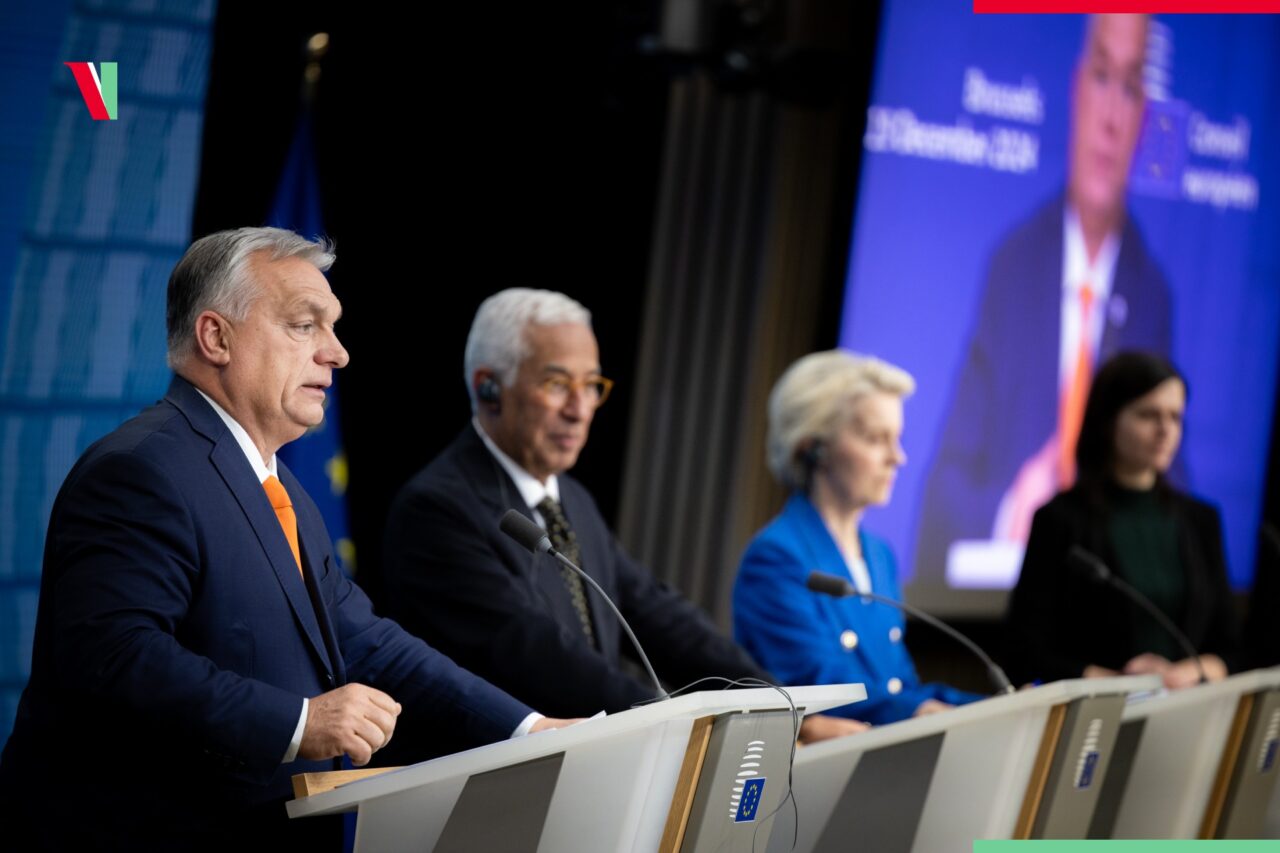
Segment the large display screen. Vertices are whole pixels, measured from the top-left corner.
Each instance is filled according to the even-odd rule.
[[[1031,513],[1069,480],[1078,381],[1116,351],[1136,348],[1164,353],[1184,372],[1189,387],[1183,444],[1169,476],[1176,484],[1221,507],[1232,583],[1242,589],[1251,581],[1275,397],[1280,303],[1280,181],[1275,154],[1280,144],[1280,19],[1266,16],[1175,16],[1140,19],[975,14],[966,0],[886,0],[865,137],[839,345],[887,359],[914,373],[919,388],[907,405],[904,444],[908,457],[891,504],[868,515],[866,526],[890,540],[899,557],[909,598],[951,614],[994,614],[1017,577]]]

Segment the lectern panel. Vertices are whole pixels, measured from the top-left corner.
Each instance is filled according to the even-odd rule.
[[[767,850],[772,821],[767,819],[782,801],[788,789],[790,764],[795,734],[793,717],[789,709],[720,716],[714,723],[681,848],[682,853],[749,853],[753,850]]]
[[[911,853],[922,811],[945,735],[938,734],[869,751],[860,758],[815,849],[815,853],[844,853],[848,851],[874,851],[878,853]]]
[[[536,853],[563,759],[564,753],[556,754],[474,775],[468,779],[434,849],[435,853],[474,853],[481,850],[511,853]]]
[[[1279,775],[1280,751],[1280,689],[1256,693],[1252,698],[1249,716],[1237,753],[1223,757],[1223,771],[1227,778],[1227,787],[1221,803],[1214,814],[1206,816],[1205,837],[1228,839],[1262,838],[1268,808]]]
[[[1076,699],[1069,707],[1043,797],[1034,824],[1033,837],[1047,839],[1082,839],[1086,837],[1113,752],[1126,700],[1123,694]]]

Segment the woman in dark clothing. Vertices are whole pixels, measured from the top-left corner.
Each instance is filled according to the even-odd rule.
[[[1078,479],[1074,487],[1057,495],[1035,514],[1019,580],[1007,614],[1012,668],[1023,681],[1149,673],[1162,674],[1167,687],[1194,685],[1200,676],[1195,660],[1184,656],[1177,642],[1147,613],[1116,590],[1099,585],[1067,562],[1067,554],[1077,544],[1098,557],[1117,575],[1151,599],[1189,637],[1210,680],[1224,678],[1237,654],[1238,631],[1226,570],[1220,520],[1216,508],[1173,488],[1164,477],[1179,447],[1186,396],[1186,381],[1172,365],[1159,356],[1130,352],[1117,355],[1100,368],[1092,384],[1076,449]]]

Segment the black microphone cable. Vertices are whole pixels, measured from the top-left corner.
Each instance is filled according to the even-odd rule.
[[[1121,578],[1117,577],[1101,559],[1080,545],[1076,544],[1072,546],[1067,556],[1067,563],[1096,583],[1106,585],[1118,590],[1155,619],[1175,640],[1194,663],[1199,674],[1199,683],[1204,684],[1209,681],[1200,659],[1199,655],[1187,636],[1173,623],[1171,619],[1148,598]]]
[[[633,708],[651,704],[663,698],[673,698],[682,694],[699,685],[709,682],[718,682],[724,685],[723,689],[738,687],[770,688],[776,691],[786,700],[792,719],[792,735],[788,763],[786,791],[781,801],[767,814],[757,819],[757,824],[753,832],[752,849],[754,853],[759,829],[767,821],[771,820],[789,801],[793,811],[793,838],[790,849],[794,850],[798,842],[799,812],[793,789],[794,764],[801,721],[797,707],[792,697],[782,686],[760,679],[749,677],[734,679],[718,676],[708,676],[696,680],[670,692],[667,697],[658,697],[634,703]]]

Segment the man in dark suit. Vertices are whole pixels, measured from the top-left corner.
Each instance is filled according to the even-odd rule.
[[[556,548],[577,562],[617,604],[642,643],[660,677],[676,687],[706,676],[770,679],[743,651],[716,630],[706,615],[635,562],[614,539],[589,492],[567,474],[586,441],[593,417],[613,384],[601,375],[598,346],[585,307],[559,293],[512,288],[488,299],[477,312],[466,347],[465,372],[475,415],[451,445],[402,489],[390,511],[385,549],[386,591],[393,614],[404,626],[520,699],[553,714],[577,716],[620,711],[655,696],[655,687],[623,671],[620,627],[600,596],[546,555],[534,557],[498,530],[497,520],[512,507],[547,529]],[[853,721],[811,716],[800,734],[810,740],[859,730]]]
[[[329,769],[344,753],[361,766],[390,739],[403,708],[407,728],[443,727],[473,745],[556,724],[466,671],[390,621],[375,616],[367,599],[336,565],[322,517],[275,452],[323,419],[325,389],[349,357],[333,332],[341,309],[322,273],[334,260],[328,247],[277,229],[242,229],[215,234],[194,243],[172,273],[168,295],[169,361],[177,373],[165,398],[90,447],[69,473],[52,510],[46,546],[31,675],[0,768],[0,800],[6,832],[23,839],[23,847],[181,849],[274,839],[292,844],[320,826],[307,821],[288,824],[284,806],[293,773]]]
[[[941,577],[949,545],[956,540],[990,538],[999,506],[1026,460],[1034,458],[1057,428],[1059,413],[1059,347],[1046,345],[1044,330],[1058,327],[1061,309],[1060,281],[1062,261],[1063,200],[1059,197],[1044,205],[1003,243],[992,258],[976,323],[924,491],[917,565],[922,575]],[[1170,346],[1170,311],[1167,281],[1147,250],[1139,229],[1130,219],[1125,224],[1098,352],[1098,363],[1127,348],[1166,353]],[[1044,501],[1057,489],[1055,480]]]
[[[1127,181],[1145,107],[1142,78],[1149,21],[1143,15],[1100,15],[1091,17],[1073,82],[1070,152],[1066,193],[1041,206],[999,244],[989,264],[976,319],[924,488],[915,561],[917,577],[941,582],[947,570],[949,547],[958,540],[990,540],[1024,544],[1034,510],[1075,479],[1071,460],[1092,368],[1123,348],[1169,353],[1171,334],[1169,285],[1125,206]],[[1018,551],[1003,551],[1016,576]]]

